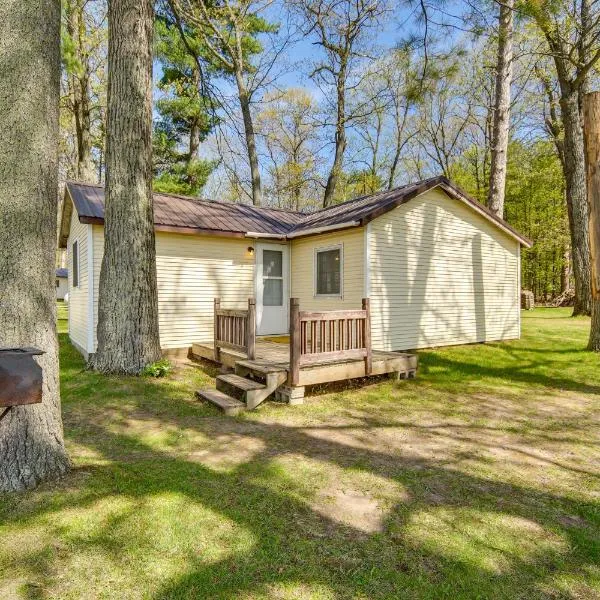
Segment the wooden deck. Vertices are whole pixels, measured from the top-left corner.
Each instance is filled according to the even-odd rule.
[[[290,355],[288,343],[277,342],[262,338],[257,338],[255,348],[255,360],[249,361],[244,353],[235,350],[221,348],[220,353],[221,363],[228,367],[234,368],[238,362],[242,362],[246,365],[252,365],[258,370],[265,372],[269,371],[274,372],[290,372]],[[307,386],[362,377],[366,377],[364,360],[325,360],[300,367],[298,386]],[[411,378],[416,375],[417,363],[417,355],[393,352],[372,351],[372,366],[370,375],[379,375],[391,373],[396,373],[399,378]],[[215,361],[214,341],[205,341],[192,344],[192,355],[196,357]]]

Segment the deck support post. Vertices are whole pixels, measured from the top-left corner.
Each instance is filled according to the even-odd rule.
[[[299,298],[290,298],[290,362],[289,385],[294,386],[298,385],[299,380],[301,345],[300,317],[299,302]]]
[[[285,385],[280,387],[279,387],[275,393],[275,399],[280,402],[284,402],[290,405],[300,405],[304,403],[305,387],[303,386],[290,387],[290,386]]]
[[[247,337],[246,341],[247,351],[248,360],[255,360],[256,336],[256,300],[252,297],[248,299]]]
[[[372,371],[372,356],[371,333],[371,325],[370,302],[370,298],[362,298],[362,308],[366,313],[366,317],[364,320],[364,329],[363,333],[364,345],[366,352],[364,359],[365,369],[365,375],[369,376]]]
[[[220,363],[220,350],[218,342],[219,340],[219,320],[218,311],[220,308],[220,298],[216,297],[214,300],[214,309],[213,313],[214,317],[214,356],[215,362]]]

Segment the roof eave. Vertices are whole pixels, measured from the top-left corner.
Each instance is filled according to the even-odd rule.
[[[354,220],[336,224],[311,228],[287,234],[287,239],[294,239],[324,233],[361,226],[361,220]]]

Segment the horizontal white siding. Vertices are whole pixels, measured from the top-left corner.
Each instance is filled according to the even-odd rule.
[[[67,261],[69,294],[68,309],[69,335],[71,340],[83,349],[87,349],[88,343],[88,272],[87,268],[88,264],[87,258],[88,250],[87,244],[88,236],[88,226],[80,223],[77,211],[73,208],[71,219],[70,230],[67,247]],[[73,241],[78,241],[79,255],[79,287],[73,287]]]
[[[359,309],[364,295],[364,239],[363,228],[353,228],[347,230],[312,236],[295,240],[291,244],[291,296],[299,298],[301,310],[332,310]],[[342,245],[343,251],[343,269],[342,278],[343,298],[316,297],[315,292],[315,276],[314,265],[315,250],[337,245]]]
[[[190,347],[192,343],[213,339],[213,298],[219,296],[224,308],[245,308],[248,298],[254,296],[254,255],[246,250],[251,244],[249,240],[208,236],[195,236],[156,232],[157,284],[158,288],[160,341],[162,349]],[[94,318],[97,323],[98,311],[98,287],[104,243],[102,226],[94,226],[94,284],[95,289]],[[94,346],[98,342],[94,336]]]
[[[386,350],[399,350],[515,338],[519,336],[518,261],[519,246],[517,242],[467,206],[442,192],[434,189],[376,219],[370,224],[368,233],[369,287],[371,300],[373,347]]]

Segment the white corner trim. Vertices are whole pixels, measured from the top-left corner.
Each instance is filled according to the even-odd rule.
[[[363,253],[364,257],[364,266],[363,264],[364,272],[364,297],[369,299],[370,295],[370,243],[371,221],[364,228],[364,249]]]
[[[521,243],[517,240],[517,304],[518,326],[518,339],[521,339],[522,332],[521,331],[521,301],[522,283],[521,279],[522,275],[521,270]]]
[[[88,282],[87,330],[87,350],[89,354],[94,352],[95,325],[94,320],[94,270],[93,239],[93,224],[87,224],[87,260]]]

